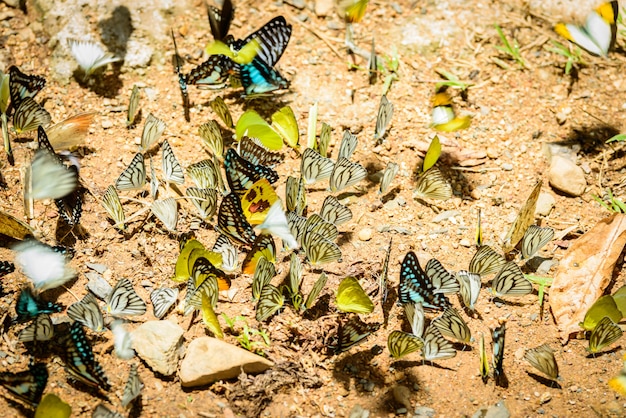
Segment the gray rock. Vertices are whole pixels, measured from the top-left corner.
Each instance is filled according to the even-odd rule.
[[[215,338],[209,337],[201,337],[192,341],[187,348],[185,357],[181,364],[179,375],[183,387],[202,386],[220,380],[231,379],[236,377],[243,372],[250,374],[263,372],[273,366],[272,362],[248,351]]]
[[[146,362],[151,369],[166,376],[170,376],[176,372],[178,362],[181,356],[183,337],[184,330],[178,325],[166,320],[162,321],[147,321],[132,332],[132,347],[140,358]]]
[[[499,401],[497,404],[493,405],[488,408],[482,408],[472,415],[472,418],[510,418],[510,413],[507,408],[503,401]]]
[[[103,300],[107,298],[112,291],[112,287],[101,275],[94,271],[85,273],[85,275],[88,279],[87,289],[93,293],[94,295]]]
[[[357,404],[351,409],[351,410],[349,414],[349,418],[369,418],[370,414],[370,410],[364,409],[361,405]]]
[[[559,156],[553,156],[549,172],[549,180],[550,184],[553,188],[571,196],[579,196],[584,193],[586,186],[586,182],[583,170],[572,161],[566,158]]]
[[[417,408],[416,406],[414,413],[414,417],[418,417],[431,418],[435,416],[435,410],[431,408],[423,406],[418,406]]]
[[[548,216],[555,205],[555,200],[552,194],[547,192],[541,192],[538,198],[535,211],[535,215],[544,216]]]

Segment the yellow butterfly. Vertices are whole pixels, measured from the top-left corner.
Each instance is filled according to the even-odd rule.
[[[253,184],[251,188],[241,197],[241,204],[244,215],[248,222],[252,225],[257,225],[262,223],[265,219],[272,205],[278,200],[278,196],[268,180],[263,178]]]
[[[431,126],[440,131],[451,132],[468,128],[471,123],[471,117],[469,116],[457,117],[453,109],[451,98],[446,92],[441,92],[436,94],[433,100],[432,122]]]
[[[172,280],[179,282],[186,282],[191,275],[192,270],[195,263],[198,258],[203,257],[207,259],[213,266],[217,268],[221,267],[222,259],[222,254],[215,252],[206,250],[203,244],[193,238],[184,243],[175,266],[175,275]]]
[[[258,40],[255,38],[251,40],[240,49],[236,50],[232,47],[218,40],[214,41],[206,46],[205,51],[208,55],[225,55],[238,64],[245,65],[253,61],[259,51],[261,46]]]
[[[295,150],[298,146],[299,136],[298,124],[292,109],[288,106],[284,106],[272,115],[272,123],[271,125],[262,118],[258,113],[253,110],[246,111],[239,119],[236,125],[235,130],[237,140],[239,140],[244,136],[258,138],[264,146],[271,150],[277,150],[281,149],[284,141]]]
[[[276,246],[273,237],[269,234],[262,233],[258,235],[252,247],[251,251],[249,251],[244,260],[242,266],[242,272],[245,274],[254,274],[260,258],[265,257],[269,262],[274,263],[276,262]]]
[[[615,43],[617,34],[616,19],[618,15],[618,1],[610,1],[602,4],[586,17],[586,21],[584,26],[560,23],[555,26],[555,32],[570,41],[576,44],[590,53],[597,56],[607,56],[608,52],[612,49]]]
[[[373,303],[361,286],[355,277],[347,277],[342,280],[339,286],[336,299],[337,308],[341,311],[362,314],[370,314],[374,309]]]

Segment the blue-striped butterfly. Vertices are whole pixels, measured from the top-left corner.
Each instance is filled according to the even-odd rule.
[[[18,108],[26,97],[33,98],[46,86],[46,79],[40,76],[34,75],[28,75],[20,71],[18,67],[12,65],[9,69],[9,90],[11,101],[11,106],[14,110]],[[10,110],[6,112],[9,114]]]
[[[401,266],[400,275],[400,282],[398,292],[399,304],[405,304],[411,302],[421,302],[425,308],[436,309],[444,309],[450,305],[449,299],[442,293],[434,293],[436,289],[433,284],[419,264],[418,258],[414,252],[410,251],[405,256]]]
[[[44,390],[47,384],[48,378],[48,371],[45,363],[31,363],[28,370],[16,373],[6,372],[0,373],[0,384],[13,395],[30,406],[35,407],[39,404]]]
[[[47,301],[42,301],[34,296],[29,286],[23,289],[18,297],[15,309],[17,315],[16,322],[22,322],[34,318],[40,314],[48,314],[61,312],[64,306]]]
[[[253,245],[256,235],[252,227],[245,218],[239,198],[235,193],[231,192],[222,199],[218,213],[217,230],[221,233],[232,239],[245,245]]]
[[[255,165],[242,158],[234,149],[229,149],[226,154],[224,161],[227,181],[232,192],[242,195],[257,181],[263,178],[267,179],[272,184],[278,180],[278,175],[273,169],[260,165]]]
[[[108,391],[110,388],[110,384],[102,368],[95,358],[93,352],[82,325],[78,322],[74,322],[71,326],[70,331],[70,336],[67,342],[66,351],[66,362],[67,370],[74,379],[91,387],[98,388]]]

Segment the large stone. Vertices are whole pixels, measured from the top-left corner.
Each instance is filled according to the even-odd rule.
[[[583,170],[572,161],[570,159],[560,156],[554,156],[552,159],[549,174],[549,181],[551,186],[555,189],[571,196],[579,196],[583,194],[587,185],[586,182]]]
[[[161,321],[147,321],[132,332],[132,345],[138,356],[147,363],[150,368],[155,371],[166,376],[170,376],[176,372],[179,360],[181,356],[183,337],[184,330],[178,325],[166,320]]]
[[[242,371],[249,374],[260,373],[272,367],[272,362],[248,351],[215,338],[209,337],[201,337],[192,341],[187,348],[185,357],[182,362],[179,374],[182,386],[187,387],[202,386],[220,380],[236,378]]]

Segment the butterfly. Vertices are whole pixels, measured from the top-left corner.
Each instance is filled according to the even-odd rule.
[[[390,121],[393,115],[393,104],[387,99],[386,95],[382,95],[378,111],[375,130],[374,139],[381,142],[385,134]]]
[[[115,186],[118,190],[130,190],[142,188],[146,182],[146,171],[143,154],[137,153],[133,158],[128,166],[120,175],[116,181]]]
[[[434,309],[444,309],[451,304],[443,293],[434,293],[435,289],[431,281],[421,267],[417,258],[414,252],[410,251],[405,256],[402,263],[400,273],[400,282],[398,292],[399,304],[405,304],[411,302],[420,302],[425,308]]]
[[[306,221],[304,226],[306,233],[314,232],[322,236],[333,243],[337,239],[338,235],[338,231],[337,227],[333,224],[324,220],[321,216],[317,214],[312,214]]]
[[[434,293],[440,293],[447,294],[459,292],[460,287],[458,282],[453,274],[449,273],[437,259],[432,258],[427,262],[425,272],[435,288]]]
[[[105,329],[103,317],[98,302],[92,293],[87,293],[83,299],[69,306],[67,310],[67,314],[69,318],[86,326],[96,332],[101,332]]]
[[[109,216],[114,222],[114,227],[123,231],[126,229],[125,222],[125,216],[122,205],[116,190],[114,186],[110,185],[105,192],[102,198],[101,203],[107,212]]]
[[[209,55],[222,55],[227,57],[234,62],[241,65],[248,64],[256,57],[260,49],[260,44],[258,38],[254,38],[245,43],[239,41],[231,42],[228,45],[222,41],[216,40],[206,46],[204,51]]]
[[[541,190],[542,180],[539,180],[522,206],[514,222],[505,237],[502,247],[504,253],[506,254],[513,250],[522,238],[530,225],[533,224],[536,205]]]
[[[138,116],[138,112],[140,97],[140,89],[138,85],[134,84],[132,89],[128,107],[127,112],[127,126],[131,127],[134,125],[137,114]]]
[[[216,306],[218,298],[219,286],[218,288],[217,277],[213,274],[207,274],[203,273],[198,269],[189,279],[187,283],[187,293],[185,299],[185,304],[184,315],[188,315],[196,309],[202,309],[205,297],[208,297],[208,303],[212,308]]]
[[[236,194],[231,192],[222,199],[218,214],[217,230],[221,233],[232,239],[245,245],[252,245],[257,236],[252,227],[245,218],[239,198]]]
[[[221,174],[219,169],[213,161],[208,159],[206,159],[190,165],[186,169],[187,173],[198,188],[205,189],[218,188],[221,182],[220,178]]]
[[[479,248],[483,246],[483,236],[481,222],[481,214],[482,212],[480,208],[478,208],[477,222],[476,233],[475,239],[477,248]]]
[[[400,358],[414,352],[416,352],[422,349],[424,345],[423,340],[418,336],[408,333],[400,331],[392,331],[389,335],[387,341],[387,347],[392,357],[396,358]]]
[[[94,73],[98,68],[103,67],[111,63],[117,62],[123,60],[111,53],[104,51],[100,45],[92,41],[80,41],[71,39],[68,42],[71,54],[77,62],[84,73],[84,79],[85,79]]]
[[[255,165],[242,158],[234,149],[229,149],[226,154],[224,161],[226,176],[231,192],[235,192],[239,195],[243,195],[247,190],[251,188],[254,183],[263,178],[267,179],[271,185],[278,180],[278,174],[273,169],[260,165]]]
[[[203,323],[208,330],[217,338],[223,338],[224,335],[213,307],[210,302],[210,298],[207,294],[203,294],[202,299],[201,311]]]
[[[31,198],[36,200],[47,199],[59,199],[64,197],[73,192],[76,188],[78,184],[78,178],[76,170],[69,169],[61,163],[56,155],[52,154],[46,150],[41,149],[36,151],[30,167],[30,183],[27,188],[27,198]]]
[[[175,71],[178,77],[179,87],[181,93],[183,104],[184,117],[187,122],[190,122],[190,106],[188,90],[188,84],[191,84],[188,79],[187,75],[183,74],[181,68],[184,63],[184,61],[180,55],[179,55],[175,38],[173,28],[171,34],[175,52],[173,58],[173,62]]]
[[[420,175],[417,180],[417,184],[413,194],[415,198],[423,199],[446,200],[450,199],[452,196],[452,189],[450,185],[444,177],[440,170],[436,167],[432,167]]]
[[[479,247],[470,262],[468,271],[482,276],[486,276],[499,271],[505,265],[506,261],[505,257],[495,251],[490,246],[484,245]]]
[[[258,263],[261,257],[265,257],[270,263],[276,263],[276,248],[274,240],[270,234],[263,233],[258,235],[251,249],[247,254],[242,265],[242,272],[245,274],[254,274]]]
[[[250,187],[241,198],[242,209],[245,217],[251,225],[259,225],[266,219],[273,204],[278,200],[278,196],[268,180],[264,178],[261,178]]]
[[[30,406],[36,407],[40,401],[47,384],[49,374],[45,363],[35,363],[31,362],[29,369],[24,371],[15,373],[7,372],[0,373],[0,384],[13,395]]]
[[[356,136],[352,134],[347,128],[344,132],[337,157],[337,161],[344,158],[349,160],[358,146],[358,140]]]
[[[184,90],[183,99],[186,94],[186,84],[196,85],[201,88],[219,89],[224,87],[228,80],[229,75],[233,72],[236,64],[227,57],[223,55],[210,55],[208,59],[193,69],[186,75],[179,77],[179,84],[185,87],[180,90]]]
[[[79,224],[82,214],[82,204],[83,206],[82,190],[78,188],[63,198],[59,199],[55,199],[55,204],[57,207],[59,215],[66,224],[71,226]],[[71,166],[70,170],[74,169],[75,166]]]
[[[594,354],[618,340],[622,335],[622,329],[609,317],[603,317],[593,330],[589,339],[589,345],[587,349],[590,353]]]
[[[353,163],[344,158],[340,158],[334,166],[329,179],[330,189],[333,193],[339,191],[356,184],[367,177],[367,171],[364,167],[357,163]]]
[[[114,339],[114,350],[117,357],[124,360],[128,360],[134,357],[135,353],[132,347],[132,338],[130,333],[129,333],[121,320],[116,320],[112,322],[111,327]]]
[[[263,146],[272,151],[276,151],[281,149],[284,141],[293,148],[297,148],[299,140],[299,133],[297,121],[294,113],[290,106],[285,106],[272,114],[272,121],[271,125],[264,120],[258,113],[253,110],[247,110],[239,119],[235,128],[236,137],[239,141],[245,136],[257,138]]]
[[[158,319],[162,319],[173,305],[176,301],[179,293],[178,288],[172,288],[162,287],[153,290],[150,295],[150,298],[153,305],[154,314]]]
[[[150,179],[150,194],[154,201],[155,200],[157,199],[160,183],[160,182],[157,177],[153,162],[152,157],[149,158],[150,166],[150,170],[151,174]]]
[[[384,310],[384,305],[387,299],[388,293],[387,279],[388,277],[388,270],[390,257],[392,245],[392,238],[390,238],[389,244],[386,253],[385,258],[383,262],[378,284],[379,284],[379,293],[381,297],[381,302]]]
[[[594,303],[587,311],[583,320],[579,325],[587,331],[591,331],[596,328],[597,324],[605,317],[609,317],[613,322],[617,323],[621,321],[623,315],[619,309],[613,296],[611,295],[604,295],[594,302]]]
[[[15,271],[15,265],[12,263],[8,261],[0,261],[0,278]]]
[[[50,317],[48,314],[39,314],[34,320],[34,321],[21,331],[18,336],[18,340],[22,342],[29,342],[48,341],[54,336],[54,326]]]
[[[59,253],[49,246],[33,240],[24,241],[14,246],[13,249],[16,253],[15,261],[23,272],[33,284],[35,290],[41,292],[61,286],[74,278],[76,274],[74,270],[67,265],[67,260],[64,255]]]
[[[293,235],[286,216],[282,207],[282,202],[278,199],[271,206],[264,221],[255,228],[259,229],[262,233],[269,233],[279,238],[283,241],[283,245],[293,249],[298,249],[299,245],[296,239]]]
[[[208,11],[208,18],[210,25],[212,35],[215,40],[225,40],[227,37],[234,13],[233,5],[230,0],[224,0],[221,10],[211,6],[208,6],[207,13]]]
[[[327,239],[323,236],[314,232],[306,232],[302,241],[302,245],[305,250],[306,258],[311,265],[315,266],[341,260],[341,250],[335,243]]]
[[[284,301],[284,297],[278,288],[270,284],[266,284],[261,291],[256,308],[256,321],[263,322],[269,318],[282,308]]]
[[[290,230],[292,234],[296,239],[299,244],[302,244],[303,238],[306,231],[305,226],[307,221],[307,217],[299,216],[293,212],[289,212],[287,215],[287,219]]]
[[[410,302],[405,304],[404,305],[405,313],[407,320],[411,326],[412,334],[418,337],[422,337],[424,330],[425,322],[425,318],[423,306],[420,302]]]
[[[189,198],[198,211],[200,217],[204,222],[212,218],[216,212],[217,208],[217,191],[214,189],[202,189],[194,187],[188,187],[185,192],[185,193]]]
[[[399,165],[390,161],[383,172],[379,188],[379,194],[385,194],[399,170]]]
[[[431,324],[437,328],[444,336],[451,338],[466,344],[470,343],[472,339],[470,330],[465,321],[456,309],[451,306],[446,308],[442,314],[434,319]]]
[[[299,292],[302,279],[303,271],[303,267],[299,257],[293,252],[290,257],[289,274],[288,272],[289,284],[289,289],[292,295],[297,295]]]
[[[276,274],[274,263],[266,258],[265,256],[261,255],[259,259],[253,274],[254,274],[252,285],[252,294],[253,300],[258,300],[260,297],[265,286],[269,284],[271,280]]]
[[[464,270],[457,271],[456,277],[460,286],[460,293],[464,306],[471,311],[475,311],[475,307],[481,288],[481,284],[480,275]]]
[[[282,162],[283,158],[282,154],[278,152],[271,152],[258,138],[252,137],[244,136],[238,141],[237,150],[242,157],[253,164],[258,165],[263,165],[271,168]]]
[[[146,304],[135,291],[129,279],[124,278],[119,280],[113,289],[106,302],[106,311],[113,316],[130,316],[143,315],[146,311]]]
[[[451,98],[447,92],[437,92],[433,99],[432,121],[431,126],[439,131],[452,132],[468,128],[471,124],[471,117],[469,116],[457,117],[454,111]]]
[[[325,286],[327,281],[327,276],[323,271],[314,284],[312,288],[305,301],[304,306],[305,309],[311,309],[315,301]]]
[[[311,148],[306,148],[301,157],[301,175],[304,180],[305,184],[309,185],[321,180],[323,180],[330,177],[333,172],[335,164],[331,159],[322,156],[316,151]]]
[[[38,299],[33,295],[32,291],[29,287],[25,287],[19,294],[16,304],[15,309],[17,316],[14,322],[22,322],[36,317],[41,314],[48,314],[60,312],[64,309],[61,305]]]
[[[285,196],[285,204],[288,212],[293,212],[298,215],[302,216],[307,206],[305,185],[302,177],[296,178],[288,175],[286,183]]]
[[[518,265],[511,261],[506,263],[493,279],[491,287],[492,293],[496,296],[520,296],[531,293],[533,289],[532,284],[525,276]]]
[[[361,21],[364,16],[369,0],[342,0],[338,3],[339,13],[348,23],[357,23]]]
[[[342,312],[365,314],[373,313],[374,307],[373,303],[365,292],[355,277],[346,277],[340,282],[336,297],[336,304],[338,309]]]
[[[557,379],[559,375],[558,365],[555,358],[553,351],[548,344],[544,344],[537,347],[525,351],[524,355],[524,359],[529,362],[532,366],[552,379]]]
[[[372,38],[372,43],[370,53],[368,60],[368,80],[370,85],[374,85],[378,78],[378,74],[379,60],[376,54],[375,47],[375,41],[373,36]]]
[[[330,142],[331,136],[332,127],[324,122],[323,121],[319,137],[317,141],[316,148],[319,154],[325,158],[328,156],[327,153],[328,147]]]
[[[237,70],[243,88],[246,96],[251,96],[265,94],[280,89],[287,89],[289,86],[289,82],[276,70],[270,65],[263,61],[259,56],[261,51],[250,63],[244,65],[240,65]]]
[[[178,184],[184,184],[184,173],[178,161],[175,156],[173,151],[167,140],[164,140],[162,147],[162,168],[163,176],[166,182],[170,182]]]
[[[94,388],[101,388],[107,391],[110,389],[110,384],[101,366],[95,359],[91,345],[87,339],[83,326],[79,322],[75,322],[71,325],[70,332],[70,337],[67,342],[66,347],[66,367],[71,377],[80,382]]]
[[[224,142],[221,131],[219,126],[215,120],[210,120],[200,126],[198,131],[200,136],[203,141],[214,155],[220,160],[223,158],[224,148]]]
[[[526,231],[521,241],[521,250],[523,259],[527,259],[531,258],[542,248],[549,242],[551,241],[554,236],[554,229],[547,227],[543,228],[536,225],[530,225]]]
[[[329,195],[325,199],[320,210],[320,217],[332,224],[336,225],[340,225],[347,222],[351,220],[353,216],[352,211],[346,206],[340,203],[336,197]]]
[[[176,231],[176,227],[178,219],[178,205],[177,201],[173,198],[166,198],[168,199],[154,201],[150,207],[151,212],[163,223],[167,230],[172,232]]]
[[[225,271],[232,272],[236,270],[238,265],[237,250],[235,246],[231,243],[227,236],[220,234],[214,245],[212,251],[222,254],[222,264],[221,268]]]
[[[616,392],[623,395],[626,391],[626,360],[625,363],[620,371],[618,375],[610,379],[608,383],[609,387]]]
[[[580,26],[573,24],[558,23],[554,28],[555,32],[584,49],[593,55],[600,56],[607,56],[615,44],[617,31],[616,22],[618,15],[619,1],[611,1],[599,5],[593,12],[588,15],[584,26]]]
[[[110,409],[101,403],[96,406],[92,413],[92,418],[124,418],[124,416]]]
[[[221,253],[206,250],[203,244],[194,239],[185,240],[181,240],[181,250],[175,266],[175,275],[173,280],[179,282],[184,282],[191,276],[197,262],[209,264],[205,267],[212,271],[213,267],[217,268],[221,267],[222,259]]]
[[[153,145],[157,142],[162,135],[166,127],[166,123],[150,113],[147,117],[145,121],[144,126],[142,133],[140,147],[140,151],[146,151]]]
[[[372,323],[370,324],[362,322],[356,318],[350,318],[346,323],[340,322],[337,334],[337,344],[333,347],[335,353],[338,354],[347,351],[354,346],[363,342],[371,333],[375,332],[380,328],[380,324],[376,323]]]
[[[139,375],[138,370],[137,364],[132,364],[130,370],[128,379],[124,389],[121,403],[123,407],[127,407],[129,405],[140,395],[144,385]]]
[[[492,330],[493,358],[493,375],[497,385],[500,386],[506,385],[506,379],[503,368],[504,350],[505,337],[506,327],[504,322],[501,325]]]
[[[28,75],[20,71],[18,67],[12,65],[9,69],[9,92],[11,100],[11,107],[15,109],[19,108],[25,98],[33,98],[46,86],[46,79],[40,76],[34,75]]]
[[[425,172],[435,165],[439,158],[441,154],[441,144],[439,139],[437,135],[431,140],[431,141],[425,155],[422,166],[422,172]]]
[[[13,128],[18,135],[23,134],[21,133],[37,130],[41,126],[45,127],[49,125],[51,121],[51,115],[42,106],[29,97],[25,97],[22,101],[20,105],[16,110],[13,116]]]
[[[484,334],[481,334],[481,338],[479,342],[480,367],[480,373],[484,384],[488,380],[489,374],[489,363],[486,352],[485,347],[484,338]]]
[[[425,361],[431,361],[451,358],[456,356],[456,351],[451,343],[443,337],[441,333],[437,327],[431,325],[425,330],[423,338],[424,344],[422,348],[422,354]]]

